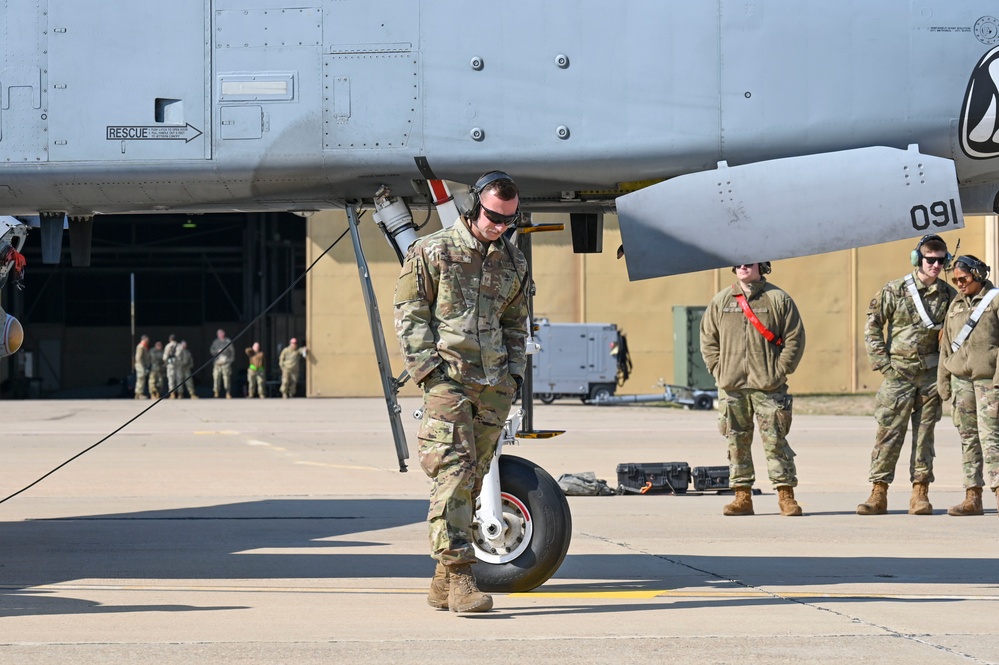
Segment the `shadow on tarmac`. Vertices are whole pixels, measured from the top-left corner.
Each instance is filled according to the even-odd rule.
[[[428,579],[433,565],[426,553],[400,554],[388,550],[394,543],[372,539],[342,539],[347,536],[422,523],[426,516],[426,500],[336,500],[282,499],[182,509],[0,523],[0,616],[240,609],[236,607],[199,607],[184,605],[105,606],[91,601],[51,596],[55,593],[31,587],[82,580],[266,580],[370,578],[374,577]],[[697,556],[641,553],[573,555],[571,551],[557,574],[539,592],[616,592],[708,588],[713,598],[705,600],[662,596],[664,607],[748,606],[790,601],[784,598],[741,598],[738,593],[775,586],[850,584],[876,585],[883,594],[892,583],[999,585],[999,570],[994,559],[969,559],[898,557]],[[647,601],[640,603],[561,606],[559,612],[620,611],[649,608]],[[858,597],[826,597],[818,592],[808,598],[826,603]],[[881,600],[877,595],[859,594],[863,600]],[[560,585],[560,579],[574,580],[572,586]],[[359,546],[367,550],[361,554],[350,551]]]

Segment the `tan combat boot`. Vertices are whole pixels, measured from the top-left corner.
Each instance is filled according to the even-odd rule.
[[[916,515],[931,515],[933,510],[932,506],[928,499],[928,483],[914,483],[912,495],[910,499],[909,514]]]
[[[948,509],[948,515],[955,516],[971,516],[984,514],[982,500],[982,487],[966,488],[966,497],[963,502]]]
[[[724,506],[722,515],[729,516],[754,515],[752,500],[752,491],[751,487],[734,487],[735,497],[732,502]]]
[[[788,486],[782,486],[777,488],[778,496],[778,502],[780,510],[782,516],[798,516],[802,515],[802,510],[800,506],[795,500],[793,487]]]
[[[880,481],[873,483],[872,493],[865,503],[859,504],[856,512],[860,515],[878,515],[887,513],[887,498],[888,484]]]
[[[427,598],[428,605],[436,609],[448,609],[449,588],[448,568],[438,561]]]
[[[999,488],[997,488],[994,490],[996,495],[997,501],[997,507],[999,507]],[[999,510],[997,510],[997,514],[999,514]]]
[[[470,564],[451,565],[448,570],[448,582],[449,586],[448,607],[452,612],[486,612],[493,608],[493,601],[490,595],[481,592],[477,587]]]

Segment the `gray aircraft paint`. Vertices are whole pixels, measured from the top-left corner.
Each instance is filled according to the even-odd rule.
[[[881,146],[952,160],[967,212],[990,212],[999,179],[999,161],[959,134],[986,136],[996,120],[987,107],[998,86],[985,61],[999,42],[994,3],[983,0],[892,0],[870,1],[769,0],[765,2],[634,0],[614,5],[588,1],[508,2],[497,12],[470,0],[325,0],[296,5],[278,0],[28,0],[0,5],[0,214],[242,211],[313,210],[340,207],[345,200],[370,200],[380,183],[403,195],[428,176],[468,183],[485,171],[499,166],[518,178],[526,210],[612,210],[629,183],[748,165],[773,196],[756,202],[754,221],[768,231],[784,211],[781,159]],[[823,252],[840,245],[825,241],[841,213],[811,205],[797,243]],[[860,200],[850,174],[834,171],[839,158],[816,158],[825,183],[842,197]],[[659,225],[643,232],[661,243],[673,238],[677,216],[664,209]],[[881,219],[886,232],[872,242],[919,234]],[[694,187],[679,206],[697,210],[702,192]],[[650,272],[633,255],[628,270]],[[698,232],[711,238],[721,231],[705,225]],[[928,201],[949,200],[946,190]]]

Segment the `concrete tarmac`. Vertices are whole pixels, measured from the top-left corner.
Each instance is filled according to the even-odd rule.
[[[885,516],[860,517],[854,509],[868,494],[867,472],[875,428],[872,417],[796,416],[789,439],[798,456],[800,518],[780,517],[758,440],[755,449],[760,489],[754,517],[722,517],[725,495],[570,497],[574,531],[568,556],[554,578],[532,593],[496,595],[493,613],[461,615],[429,609],[424,600],[432,568],[424,522],[429,484],[416,459],[414,400],[402,400],[411,455],[409,473],[399,473],[382,400],[221,400],[163,401],[115,436],[0,507],[0,663],[427,663],[454,662],[617,663],[999,663],[999,527],[995,495],[986,493],[984,517],[950,518],[945,509],[962,499],[959,438],[948,418],[939,424],[932,516],[908,516],[907,443]],[[508,452],[536,461],[554,475],[591,470],[614,486],[618,463],[686,461],[693,467],[727,464],[714,413],[650,406],[595,407],[567,401],[536,408],[536,428],[569,430],[555,440],[525,441]],[[111,432],[151,403],[122,401],[6,401],[0,445],[0,498],[15,492]]]

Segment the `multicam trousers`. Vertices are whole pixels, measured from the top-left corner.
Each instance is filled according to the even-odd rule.
[[[988,476],[988,487],[994,491],[999,485],[999,389],[995,388],[991,378],[974,381],[953,377],[952,383],[954,400],[953,419],[962,441],[962,462],[965,488],[986,486],[983,470],[984,466]]]
[[[266,396],[266,391],[265,372],[261,369],[259,370],[247,369],[248,396],[252,398],[258,395],[262,398]]]
[[[280,391],[283,397],[290,398],[294,397],[296,392],[299,376],[298,370],[282,369],[282,376],[280,388]]]
[[[231,372],[231,364],[227,363],[223,364],[213,364],[213,389],[216,396],[220,395],[224,392],[226,395],[230,394]]]
[[[719,420],[719,431],[727,438],[729,446],[730,482],[731,487],[751,487],[755,481],[755,471],[751,451],[754,430],[753,415],[758,423],[767,461],[769,479],[775,487],[788,486],[797,487],[796,467],[794,461],[795,454],[785,438],[791,426],[793,398],[784,391],[770,392],[755,390],[728,391],[719,402],[720,411]]]
[[[134,393],[136,397],[143,396],[145,392],[149,370],[143,365],[136,363],[134,367],[136,375],[135,388]]]
[[[935,454],[934,429],[942,414],[942,404],[936,388],[936,370],[932,369],[920,372],[910,379],[898,376],[893,370],[889,370],[877,394],[875,412],[877,426],[876,441],[871,456],[869,481],[891,484],[894,480],[896,467],[910,421],[912,428],[912,447],[909,464],[910,483],[930,483],[934,481],[933,462]]]
[[[475,562],[471,529],[477,497],[496,448],[497,442],[512,404],[516,385],[512,377],[508,376],[497,386],[464,385],[450,380],[443,380],[427,387],[424,396],[423,418],[419,433],[419,456],[421,467],[433,481],[428,515],[429,531],[432,556],[437,560],[448,565]]]

